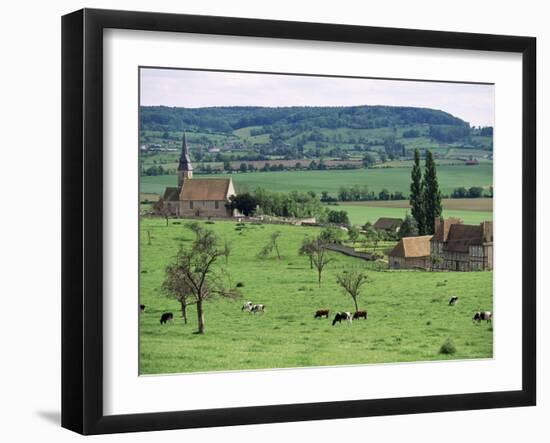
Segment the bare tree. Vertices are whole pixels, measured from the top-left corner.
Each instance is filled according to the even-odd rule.
[[[262,248],[258,254],[258,258],[267,258],[271,254],[274,249],[278,259],[282,259],[281,258],[278,242],[281,232],[279,231],[275,231],[270,235],[269,242]]]
[[[166,222],[166,226],[170,225],[169,224],[170,209],[169,207],[165,202],[162,197],[153,205],[153,209],[155,213],[160,215],[164,217]]]
[[[201,234],[205,229],[202,224],[196,221],[193,221],[188,223],[185,226],[189,229],[195,234],[196,238],[197,240]]]
[[[344,271],[337,275],[337,280],[346,293],[352,297],[355,307],[356,312],[359,310],[357,300],[359,296],[360,292],[361,286],[367,283],[367,275],[360,271],[354,270],[349,271]]]
[[[327,244],[320,239],[316,239],[312,244],[313,245],[312,256],[311,254],[312,261],[318,273],[318,282],[319,288],[321,285],[322,273],[325,266],[333,260],[329,256],[327,248],[326,249]]]
[[[224,237],[223,250],[223,254],[225,258],[225,262],[227,266],[229,258],[229,257],[231,253],[232,249],[233,242],[226,237]]]
[[[180,270],[177,261],[168,265],[166,268],[165,278],[163,282],[162,288],[166,296],[177,300],[180,304],[181,310],[181,314],[185,324],[187,324],[187,307],[196,303],[196,299],[193,296],[192,291],[188,284],[187,280]]]
[[[305,237],[303,240],[298,252],[300,256],[306,256],[309,258],[310,264],[310,269],[313,269],[313,256],[315,249],[315,239],[309,237]]]
[[[219,245],[219,239],[213,231],[203,228],[196,232],[196,237],[190,249],[186,249],[182,246],[178,252],[174,264],[178,280],[182,279],[183,285],[189,288],[190,293],[197,307],[198,333],[202,335],[205,331],[204,303],[216,297],[237,298],[241,295],[237,290],[224,286],[223,279],[226,275],[216,267],[218,259],[224,255],[224,250]]]

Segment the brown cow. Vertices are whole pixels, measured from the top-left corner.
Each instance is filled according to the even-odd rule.
[[[329,310],[327,309],[323,309],[321,310],[317,310],[315,314],[314,318],[321,318],[323,317],[328,318],[329,316]]]
[[[363,310],[361,311],[356,311],[353,315],[353,319],[355,319],[364,318],[366,321],[367,317],[367,311]]]

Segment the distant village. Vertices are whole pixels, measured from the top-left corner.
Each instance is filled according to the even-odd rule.
[[[484,221],[477,225],[468,225],[458,218],[445,219],[437,217],[435,221],[435,231],[433,235],[411,236],[403,236],[388,254],[388,266],[392,269],[416,269],[462,271],[484,271],[493,269],[493,221]],[[186,137],[184,131],[178,168],[178,187],[166,187],[164,194],[157,207],[157,212],[161,212],[167,217],[216,218],[244,218],[243,214],[231,206],[231,200],[237,195],[232,178],[193,178],[193,169]],[[371,226],[377,231],[400,238],[399,233],[404,223],[404,219],[381,217]],[[304,220],[286,220],[291,224],[308,226],[317,225],[315,217]],[[340,248],[340,252],[346,252]]]

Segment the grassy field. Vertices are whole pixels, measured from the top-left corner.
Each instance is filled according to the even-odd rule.
[[[442,204],[444,209],[451,210],[493,212],[493,202],[492,198],[464,198],[462,199],[442,199]],[[352,205],[367,206],[385,208],[404,208],[408,209],[410,206],[408,200],[391,200],[387,201],[379,201],[357,202],[346,202],[345,205]]]
[[[165,266],[172,258],[181,244],[190,245],[194,235],[179,221],[172,220],[167,228],[162,219],[146,218],[141,221],[141,264],[140,299],[147,307],[140,320],[140,373],[145,374],[337,365],[492,357],[492,327],[486,324],[476,325],[471,320],[474,310],[492,310],[492,272],[446,273],[377,270],[372,263],[334,253],[325,271],[321,288],[317,287],[315,271],[310,270],[308,259],[298,256],[297,250],[304,236],[317,234],[319,228],[247,224],[243,230],[237,231],[232,221],[204,225],[223,237],[233,240],[233,252],[226,267],[232,278],[232,284],[243,283],[243,299],[238,301],[214,300],[207,303],[205,313],[206,331],[204,335],[192,334],[196,327],[195,311],[191,308],[189,325],[184,325],[179,316],[179,303],[163,296],[161,289]],[[368,310],[369,319],[333,326],[330,319],[315,320],[313,316],[316,309],[353,310],[352,298],[343,294],[336,282],[336,274],[344,269],[363,268],[370,279],[359,298],[359,307]],[[266,241],[268,234],[276,230],[281,231],[280,247],[282,259],[257,260],[256,254]],[[266,304],[266,313],[254,315],[240,311],[240,307],[245,300]],[[441,345],[449,337],[456,344],[456,354],[439,354]],[[174,311],[175,318],[171,325],[159,325],[161,312]],[[449,307],[447,301],[452,293],[461,297],[458,306]],[[446,279],[446,286],[436,285]],[[147,231],[152,235],[149,246]]]
[[[272,190],[287,192],[292,190],[313,191],[318,193],[324,190],[335,196],[341,186],[368,185],[370,190],[377,193],[385,187],[391,192],[400,191],[408,195],[410,183],[410,168],[377,168],[370,169],[314,171],[252,172],[254,173],[231,174],[238,192],[248,189],[253,189],[259,186]],[[478,186],[487,187],[492,185],[492,164],[481,164],[477,166],[439,166],[437,170],[440,188],[443,194],[450,194],[453,189],[462,186],[467,187]],[[175,186],[178,178],[174,176],[149,176],[141,177],[141,192],[163,194],[165,186]],[[205,175],[205,178],[218,178],[226,176],[225,174]]]
[[[352,224],[363,224],[368,221],[374,223],[379,217],[403,218],[409,210],[405,208],[368,206],[368,204],[358,205],[360,204],[340,204],[337,206],[328,206],[332,209],[337,210],[346,210]],[[478,224],[483,221],[492,220],[493,216],[492,212],[468,210],[450,210],[444,209],[443,214],[444,218],[452,217],[461,218],[465,224]]]

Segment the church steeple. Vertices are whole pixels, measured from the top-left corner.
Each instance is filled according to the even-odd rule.
[[[181,153],[179,161],[178,170],[178,186],[181,187],[185,179],[191,179],[193,174],[193,169],[190,158],[186,139],[186,135],[185,130],[183,132]]]

